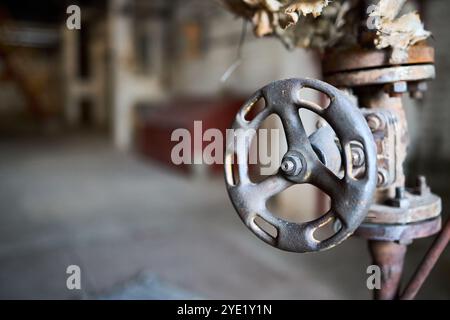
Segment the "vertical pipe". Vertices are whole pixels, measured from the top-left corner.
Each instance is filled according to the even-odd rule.
[[[442,253],[446,247],[450,239],[450,218],[446,223],[444,228],[436,238],[435,240],[411,279],[403,293],[400,299],[405,300],[410,300],[414,298],[418,292]]]
[[[402,276],[404,259],[407,249],[406,245],[388,241],[369,240],[368,244],[373,264],[379,266],[381,270],[381,285],[380,289],[374,291],[374,299],[379,300],[392,300],[397,298],[398,294],[401,277]]]

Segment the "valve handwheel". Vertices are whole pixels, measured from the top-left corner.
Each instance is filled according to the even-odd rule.
[[[228,192],[232,202],[242,221],[260,238],[271,245],[280,249],[295,252],[310,252],[328,249],[338,244],[351,235],[364,219],[372,202],[376,185],[376,150],[372,134],[362,114],[346,95],[334,87],[322,81],[311,79],[288,79],[271,83],[256,92],[243,106],[236,116],[232,129],[250,129],[257,130],[268,116],[274,113],[280,117],[285,132],[288,149],[281,162],[280,168],[276,174],[267,177],[259,183],[252,182],[249,176],[248,158],[249,154],[249,143],[239,144],[227,143],[225,159],[225,173]],[[308,183],[317,187],[327,194],[331,200],[330,210],[320,217],[310,222],[298,223],[287,221],[276,216],[269,211],[266,204],[269,199],[294,184]],[[328,122],[333,129],[340,142],[340,150],[344,175],[340,179],[316,153],[306,133],[299,114],[299,108],[304,108],[316,113]],[[325,108],[301,98],[301,88],[308,88],[320,91],[329,97],[331,103]],[[320,241],[314,237],[315,231],[333,220],[339,220],[335,233],[326,239]],[[363,170],[357,175],[352,158],[352,147],[356,144],[362,149],[364,156]],[[260,98],[265,100],[265,106],[252,120],[247,121],[245,117]],[[259,218],[277,232],[269,232],[256,221]],[[233,161],[237,156],[237,173],[233,172]]]

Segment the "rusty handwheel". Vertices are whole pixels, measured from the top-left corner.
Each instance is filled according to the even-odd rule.
[[[251,182],[248,165],[249,147],[247,143],[235,145],[234,141],[227,141],[225,160],[225,172],[227,189],[232,202],[241,219],[252,232],[269,244],[283,250],[295,252],[310,252],[328,249],[338,244],[351,235],[364,219],[372,202],[376,185],[376,152],[373,137],[362,114],[344,94],[336,88],[322,81],[311,79],[288,79],[271,83],[256,92],[243,106],[236,116],[233,126],[234,132],[240,132],[236,129],[257,130],[268,116],[274,113],[280,117],[285,132],[288,149],[277,172],[258,183]],[[331,198],[330,210],[320,217],[310,222],[298,223],[287,221],[276,216],[266,207],[268,199],[293,185],[307,183],[317,186]],[[305,108],[316,113],[329,123],[340,142],[339,150],[342,162],[343,177],[338,177],[319,154],[326,154],[330,144],[325,144],[321,152],[317,152],[318,147],[313,145],[305,130],[299,114],[299,108]],[[330,98],[330,104],[325,108],[301,98],[301,88],[308,88],[322,92]],[[314,232],[332,220],[337,221],[334,234],[323,240],[317,240],[314,236]],[[363,169],[359,168],[356,175],[352,148],[355,144],[359,146],[363,157]],[[265,107],[250,121],[246,120],[246,115],[261,98],[265,103]],[[257,219],[276,231],[268,232]],[[237,165],[232,164],[237,160]]]

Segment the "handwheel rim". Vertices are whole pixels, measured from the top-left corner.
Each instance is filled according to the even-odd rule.
[[[276,114],[281,118],[288,143],[288,153],[299,153],[302,157],[302,171],[293,176],[288,176],[280,171],[257,184],[252,182],[249,176],[248,159],[249,149],[247,145],[237,145],[235,150],[234,141],[227,144],[225,155],[225,174],[228,193],[233,204],[241,219],[254,234],[267,243],[282,250],[297,252],[306,252],[326,250],[340,243],[350,236],[362,222],[373,199],[376,185],[376,153],[374,140],[362,114],[340,90],[322,81],[311,79],[288,79],[274,82],[256,91],[237,113],[232,129],[252,129],[257,130],[269,115]],[[323,215],[312,221],[301,223],[290,222],[274,215],[267,207],[266,203],[269,198],[283,191],[292,184],[311,183],[329,195],[331,199],[331,208]],[[342,157],[344,164],[344,177],[341,179],[334,175],[317,157],[305,132],[298,110],[302,107],[316,113],[325,119],[335,131],[342,144]],[[363,176],[356,179],[352,176],[351,145],[355,140],[363,146],[365,160],[365,171]],[[313,103],[301,99],[300,92],[303,87],[320,91],[330,98],[330,105],[325,109]],[[320,241],[314,237],[314,231],[338,216],[342,228],[329,238]],[[250,121],[245,120],[245,115],[259,99],[265,99],[266,107]],[[230,161],[236,153],[238,160],[238,171],[239,183],[230,183],[230,177],[233,173]],[[269,234],[256,223],[256,218],[261,218],[277,230],[276,236]]]

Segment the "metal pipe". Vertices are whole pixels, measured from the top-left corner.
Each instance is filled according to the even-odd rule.
[[[442,253],[446,247],[450,239],[450,219],[448,219],[444,227],[436,238],[411,279],[400,298],[402,300],[409,300],[414,299],[426,279]]]
[[[369,240],[368,244],[370,253],[372,257],[373,264],[379,266],[381,270],[381,286],[379,290],[374,290],[374,299],[379,300],[392,300],[397,298],[398,294],[400,281],[402,276],[404,259],[407,249],[406,245],[388,241]]]

